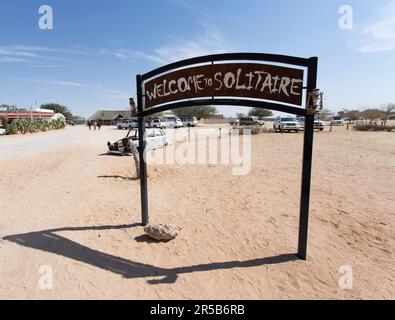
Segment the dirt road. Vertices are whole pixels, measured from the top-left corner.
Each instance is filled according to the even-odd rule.
[[[391,133],[348,132],[341,128],[315,135],[308,261],[295,260],[297,241],[302,134],[263,134],[252,137],[252,169],[247,176],[232,176],[232,165],[214,164],[188,165],[149,165],[149,194],[151,222],[177,223],[184,228],[176,240],[165,243],[156,243],[144,236],[140,221],[139,182],[133,178],[135,173],[132,157],[118,157],[100,156],[106,149],[106,140],[123,137],[126,132],[103,127],[101,132],[89,132],[86,128],[75,127],[60,131],[28,136],[0,137],[0,262],[0,298],[83,299],[125,298],[130,299],[244,299],[395,298],[395,277],[394,250],[395,246],[394,213],[395,134]],[[342,276],[338,270],[348,270],[348,265],[352,271],[352,289],[343,290],[337,285]]]

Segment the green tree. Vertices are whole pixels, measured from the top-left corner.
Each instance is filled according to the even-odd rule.
[[[53,103],[49,103],[47,104],[43,104],[39,107],[42,109],[52,110],[56,113],[60,113],[64,115],[68,121],[73,119],[73,115],[67,106],[60,105],[60,104]]]
[[[71,122],[72,121],[76,124],[85,124],[86,120],[85,118],[77,115],[78,116],[74,116],[71,118]]]
[[[361,113],[363,118],[370,121],[370,123],[371,125],[373,121],[379,119],[383,119],[385,116],[385,112],[381,110],[377,109],[367,109]]]
[[[358,110],[350,110],[344,109],[343,111],[339,112],[339,115],[341,115],[346,119],[351,121],[355,121],[360,119],[362,116],[360,111]]]
[[[331,111],[327,109],[323,109],[318,115],[319,120],[325,121],[329,120],[330,117],[334,115],[335,114]]]
[[[273,115],[272,111],[266,109],[256,108],[252,108],[248,113],[249,116],[255,116],[260,118],[269,117]]]
[[[384,125],[386,125],[389,118],[392,114],[395,109],[395,103],[389,103],[384,109],[384,121],[385,119]]]
[[[192,106],[194,107],[190,107],[180,108],[172,110],[175,115],[181,118],[186,117],[196,117],[197,119],[210,118],[214,117],[218,115],[217,109],[215,107],[211,106]]]

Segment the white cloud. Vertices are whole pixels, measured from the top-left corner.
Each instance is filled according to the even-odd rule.
[[[83,88],[102,88],[102,86],[98,85],[84,84],[76,82],[64,81],[55,81],[47,80],[49,81],[37,79],[23,78],[18,78],[15,80],[21,81],[37,83],[49,85],[62,86],[74,87]]]
[[[44,56],[40,55],[35,52],[31,50],[26,50],[26,48],[21,49],[23,48],[7,47],[0,47],[0,56],[10,58],[24,57],[25,58],[45,58]]]
[[[0,63],[16,63],[27,62],[27,60],[21,58],[15,57],[11,57],[7,56],[3,57],[0,56]]]
[[[80,47],[66,48],[53,48],[37,46],[15,45],[11,46],[0,46],[0,62],[29,62],[39,60],[60,60],[64,59],[59,54],[93,54],[93,52],[86,49]]]
[[[125,103],[128,103],[130,95],[130,93],[124,91],[116,90],[104,90],[103,92],[105,93],[104,98],[105,99],[107,100],[122,101]]]
[[[104,49],[101,53],[110,54],[120,59],[144,59],[152,62],[158,65],[166,64],[180,60],[203,55],[218,53],[229,51],[229,47],[224,39],[223,34],[211,23],[201,21],[200,24],[202,28],[202,33],[197,35],[192,39],[188,39],[172,36],[170,42],[166,43],[150,52],[145,52],[133,50],[119,49],[112,52]]]
[[[390,3],[392,4],[387,5],[380,9],[378,13],[373,20],[368,23],[363,29],[360,35],[361,37],[361,42],[358,48],[358,51],[364,53],[373,53],[389,51],[395,51],[395,2]]]

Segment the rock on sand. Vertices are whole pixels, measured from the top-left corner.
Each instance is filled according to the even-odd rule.
[[[165,241],[173,239],[178,235],[182,228],[176,225],[170,224],[158,224],[154,225],[149,225],[144,228],[145,233],[152,238],[158,240],[162,241],[164,240]]]

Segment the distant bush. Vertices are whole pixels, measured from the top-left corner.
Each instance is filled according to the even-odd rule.
[[[275,133],[275,130],[271,128],[262,128],[262,132],[265,133]]]
[[[8,126],[6,130],[6,134],[8,135],[17,134],[18,132],[18,128],[15,122],[11,122]]]
[[[47,121],[48,120],[39,120],[33,121],[29,119],[18,119],[20,120],[15,120],[10,123],[7,128],[7,134],[11,135],[12,134],[16,134],[19,132],[23,134],[28,133],[33,133],[37,132],[65,128],[66,124],[63,120],[59,119]]]
[[[372,124],[358,124],[354,126],[353,129],[357,131],[385,131],[392,132],[394,129],[395,131],[395,126],[388,126]]]
[[[272,133],[275,131],[272,129],[268,129],[261,126],[236,126],[232,128],[231,133],[236,133],[238,129],[238,133],[241,135],[243,135],[246,131],[244,130],[250,130],[251,134],[252,135],[256,135],[262,133]]]

